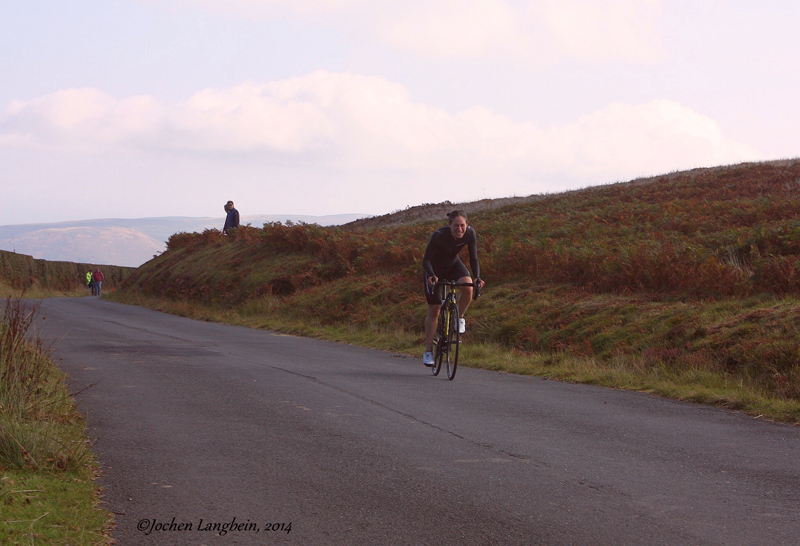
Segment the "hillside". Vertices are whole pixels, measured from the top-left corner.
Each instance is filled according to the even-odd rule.
[[[342,224],[343,228],[348,230],[363,229],[397,226],[421,222],[435,221],[445,217],[446,213],[457,208],[468,211],[473,214],[480,211],[493,210],[510,205],[536,202],[553,196],[536,194],[527,196],[516,196],[512,197],[453,203],[449,201],[441,203],[428,203],[410,207],[387,214],[376,216],[367,216]],[[584,189],[565,192],[557,195],[563,197],[573,193],[584,193],[594,191],[600,191],[612,185],[617,188],[647,184],[657,181],[663,182],[679,177],[685,178],[712,174],[739,168],[741,166],[721,166],[709,168],[701,168],[652,177],[641,178],[626,182],[620,182],[613,184],[588,187]],[[777,160],[759,164],[778,167],[790,167],[798,160]]]
[[[384,215],[360,218],[342,225],[343,229],[350,230],[380,228],[407,225],[420,222],[429,222],[444,218],[446,214],[456,208],[466,210],[474,213],[479,211],[492,210],[515,204],[529,203],[543,199],[542,195],[533,195],[525,197],[515,197],[491,199],[459,203],[453,203],[449,201],[433,204],[422,204]]]
[[[492,345],[512,352],[504,359],[478,352],[466,353],[465,361],[473,365],[654,390],[675,396],[745,408],[755,407],[754,397],[767,396],[775,414],[788,411],[800,419],[800,334],[800,160],[697,170],[555,195],[539,196],[474,206],[469,219],[478,232],[483,276],[488,283],[485,297],[470,309],[466,350]],[[357,330],[384,347],[419,354],[425,306],[420,291],[420,258],[430,235],[444,220],[415,221],[454,207],[448,203],[396,213],[412,223],[397,223],[398,217],[378,219],[338,228],[273,224],[261,229],[247,228],[226,239],[214,231],[172,236],[167,251],[135,272],[121,297],[170,307],[174,311],[233,321],[234,315],[252,325],[351,339]],[[745,395],[730,390],[745,383],[752,388]],[[673,391],[659,381],[683,386]]]

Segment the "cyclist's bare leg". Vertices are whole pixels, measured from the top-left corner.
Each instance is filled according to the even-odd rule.
[[[473,287],[460,287],[460,293],[458,303],[459,315],[462,319],[465,315],[466,311],[470,304],[472,300],[473,291]],[[472,278],[468,276],[464,276],[457,281],[460,283],[472,283]]]
[[[438,324],[438,319],[440,312],[440,305],[429,305],[429,310],[425,320],[425,352],[433,352],[433,340]]]

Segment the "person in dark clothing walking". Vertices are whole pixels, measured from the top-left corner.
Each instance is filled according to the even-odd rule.
[[[234,208],[234,204],[233,201],[228,201],[224,208],[227,214],[224,226],[222,231],[224,235],[228,235],[230,229],[239,227],[240,220],[239,219],[239,214],[238,210]]]

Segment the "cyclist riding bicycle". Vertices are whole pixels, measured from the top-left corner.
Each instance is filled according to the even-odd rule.
[[[448,213],[448,226],[435,231],[427,246],[423,259],[426,298],[429,307],[425,322],[425,350],[422,362],[427,366],[434,365],[433,348],[433,340],[435,333],[444,291],[442,286],[436,287],[436,283],[441,279],[463,283],[473,283],[469,271],[458,255],[463,247],[468,247],[471,268],[475,276],[478,289],[482,288],[484,283],[480,278],[480,268],[477,252],[477,236],[474,229],[468,225],[467,214],[462,210],[456,210]],[[473,286],[461,287],[458,303],[460,320],[459,329],[462,334],[465,330],[465,321],[463,317],[473,298]]]

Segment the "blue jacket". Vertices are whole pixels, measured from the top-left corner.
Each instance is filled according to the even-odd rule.
[[[239,213],[237,209],[232,208],[228,211],[225,223],[222,231],[226,231],[230,229],[235,228],[239,226]]]

